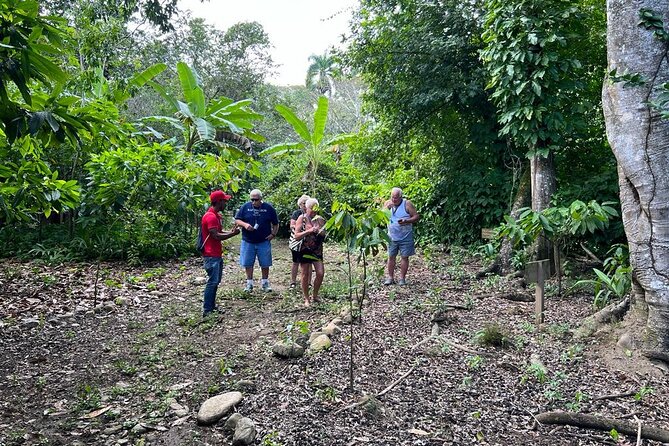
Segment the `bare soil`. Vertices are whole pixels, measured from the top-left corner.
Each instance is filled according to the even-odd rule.
[[[271,348],[296,321],[306,321],[314,331],[349,307],[345,257],[335,245],[326,246],[326,277],[320,306],[303,309],[299,292],[288,290],[290,259],[285,240],[274,245],[275,264],[271,273],[273,293],[242,294],[243,273],[236,263],[236,246],[232,243],[217,301],[226,314],[203,320],[201,314],[202,285],[196,279],[205,276],[199,258],[134,267],[122,263],[45,265],[4,260],[0,268],[0,445],[38,444],[59,445],[224,445],[232,443],[221,425],[199,427],[194,419],[200,404],[212,395],[239,389],[245,397],[235,410],[255,421],[258,434],[255,444],[267,446],[290,445],[572,445],[637,444],[635,437],[575,428],[540,425],[533,416],[546,411],[567,410],[633,421],[669,429],[667,373],[640,358],[635,351],[622,351],[614,345],[623,326],[616,324],[583,341],[573,339],[572,332],[592,310],[591,295],[581,293],[558,298],[550,281],[545,325],[534,326],[534,303],[512,302],[494,297],[509,290],[501,278],[472,279],[482,265],[458,252],[424,251],[412,259],[408,286],[380,286],[383,258],[371,261],[369,294],[361,320],[334,337],[332,349],[289,361],[272,356]],[[425,340],[437,329],[431,318],[448,303],[468,307],[441,313],[437,338]],[[405,375],[389,392],[367,403],[344,409],[365,395],[375,395]],[[502,346],[480,345],[481,336],[493,337],[498,330],[503,335]],[[350,385],[351,338],[354,346],[353,389]],[[606,395],[627,395],[598,400]]]

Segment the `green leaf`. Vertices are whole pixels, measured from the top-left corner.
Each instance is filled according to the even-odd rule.
[[[281,115],[293,128],[298,135],[302,138],[305,143],[311,141],[311,136],[307,126],[304,122],[297,117],[291,109],[283,105],[278,104],[275,108]]]
[[[145,70],[133,76],[130,80],[128,84],[129,87],[141,87],[161,73],[167,68],[167,65],[163,63],[158,63],[153,65]]]
[[[319,146],[323,138],[327,121],[328,110],[329,106],[328,99],[324,96],[320,96],[318,99],[318,104],[316,110],[314,114],[314,129],[312,137],[312,141],[315,146]]]
[[[276,157],[285,155],[293,152],[304,147],[303,143],[281,143],[283,144],[278,144],[265,149],[258,154],[261,156],[272,156]]]

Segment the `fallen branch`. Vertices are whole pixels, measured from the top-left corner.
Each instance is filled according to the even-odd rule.
[[[405,373],[395,381],[388,386],[383,390],[375,395],[378,398],[382,396],[388,392],[403,380],[410,374],[415,370],[415,366],[411,368]]]
[[[613,394],[600,396],[598,397],[592,398],[592,401],[610,400],[615,399],[627,397],[635,395],[637,393],[634,391],[629,391],[623,393],[617,394]]]
[[[617,304],[612,304],[604,308],[593,315],[586,318],[578,329],[576,330],[575,335],[576,338],[585,338],[595,333],[600,327],[600,326],[613,320],[613,319],[620,320],[625,314],[629,308],[630,302],[629,296]]]
[[[583,414],[564,412],[547,412],[536,415],[535,419],[542,424],[551,424],[568,425],[608,432],[614,429],[620,433],[632,436],[638,435],[639,427],[637,423],[598,416]],[[644,426],[640,426],[640,433],[641,437],[666,443],[669,442],[669,430],[654,427]]]
[[[603,264],[602,260],[600,259],[594,254],[582,243],[580,243],[580,245],[581,247],[588,256],[591,259],[595,261],[599,264]]]
[[[490,293],[473,296],[476,298],[481,299],[493,297],[519,302],[534,302],[536,298],[532,295],[527,293],[516,291],[511,292],[503,293]]]
[[[415,370],[416,366],[413,366],[406,372],[396,380],[380,392],[372,396],[374,398],[378,398],[384,395],[391,390]],[[337,410],[333,412],[333,415],[336,415],[346,410],[354,408],[363,405],[369,401],[369,397],[365,396],[355,403],[350,404]]]
[[[499,275],[501,272],[501,267],[500,262],[496,261],[484,269],[476,273],[475,277],[478,279],[482,278],[491,274]]]

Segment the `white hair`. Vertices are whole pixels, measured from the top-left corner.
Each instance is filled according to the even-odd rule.
[[[262,198],[262,192],[258,189],[254,189],[250,192],[250,196],[255,195],[256,195],[260,198]]]
[[[311,198],[307,195],[302,195],[297,201],[298,208],[299,207],[301,207],[306,201],[310,199]]]
[[[391,191],[391,195],[396,193],[400,195],[398,196],[401,197],[403,196],[402,189],[398,187],[393,187]]]
[[[318,205],[319,203],[317,199],[313,198],[309,198],[306,202],[305,207],[308,209],[312,209],[314,205]]]

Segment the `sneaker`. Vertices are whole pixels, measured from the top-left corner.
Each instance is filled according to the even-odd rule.
[[[221,315],[225,313],[225,309],[221,309],[221,308],[216,307],[212,310],[203,312],[203,318],[206,318],[210,316],[216,316]]]
[[[398,284],[401,286],[405,286],[407,283],[405,279],[399,279]]]
[[[253,285],[247,283],[243,291],[248,293],[253,291]]]
[[[262,284],[262,290],[265,292],[272,292],[272,289],[269,283],[270,282],[265,282],[267,283]]]
[[[394,284],[394,280],[391,278],[386,278],[384,282],[383,281],[383,285],[387,285],[386,286]]]

